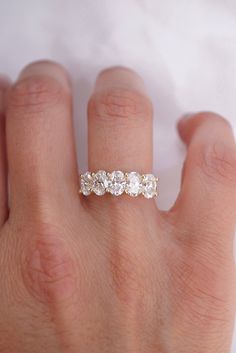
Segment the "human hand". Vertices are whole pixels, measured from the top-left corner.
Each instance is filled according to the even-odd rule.
[[[224,119],[213,113],[200,113],[179,122],[179,134],[188,147],[180,195],[169,213],[158,210],[154,201],[141,197],[134,198],[124,195],[118,197],[90,195],[86,198],[79,194],[78,178],[71,112],[71,91],[67,76],[61,66],[48,62],[38,62],[27,67],[12,87],[1,86],[5,93],[6,131],[4,135],[4,113],[1,114],[0,183],[0,219],[1,223],[0,244],[0,353],[40,353],[47,352],[84,353],[117,352],[174,353],[229,353],[235,310],[235,272],[233,256],[233,241],[236,217],[236,148],[231,128]],[[123,68],[114,68],[101,72],[88,108],[88,128],[89,170],[115,170],[147,172],[152,171],[152,106],[145,93],[141,78],[131,71]],[[7,172],[9,177],[10,192],[7,196]],[[10,200],[9,213],[7,203],[8,195]]]

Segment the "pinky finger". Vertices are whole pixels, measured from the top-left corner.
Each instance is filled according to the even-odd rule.
[[[228,122],[223,118],[216,114],[207,112],[198,113],[187,119],[181,120],[179,124],[179,132],[182,139],[188,148],[187,156],[184,169],[182,186],[180,194],[175,205],[178,215],[178,219],[196,230],[195,234],[204,245],[206,239],[213,236],[228,246],[232,249],[232,241],[234,237],[236,218],[236,147],[232,129]]]
[[[7,178],[7,167],[6,148],[5,125],[4,102],[4,97],[7,89],[9,85],[9,80],[4,77],[0,77],[0,226],[1,228],[7,218],[8,212],[8,201]]]

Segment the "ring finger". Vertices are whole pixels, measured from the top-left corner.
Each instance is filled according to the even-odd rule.
[[[104,169],[111,171],[117,169],[127,171],[132,170],[136,170],[140,172],[149,172],[152,168],[152,107],[150,101],[146,96],[142,79],[134,72],[125,68],[115,67],[101,72],[96,81],[94,92],[89,102],[88,117],[89,145],[89,169],[94,170]]]
[[[111,172],[115,170],[120,170],[124,172],[135,171],[141,173],[149,173],[152,168],[152,106],[150,101],[145,92],[143,80],[136,73],[128,69],[120,67],[114,67],[101,72],[96,81],[94,92],[89,102],[88,112],[89,152],[89,168],[93,171],[103,170]],[[113,192],[119,194],[119,189]]]

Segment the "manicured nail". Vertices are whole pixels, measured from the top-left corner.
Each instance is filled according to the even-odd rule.
[[[21,73],[20,74],[18,80],[20,80],[33,76],[39,75],[51,77],[59,82],[66,90],[70,90],[70,83],[68,75],[64,68],[59,64],[51,61],[43,60],[45,61],[40,61],[34,62],[25,67]]]
[[[141,93],[145,93],[146,91],[143,79],[134,71],[128,68],[119,66],[115,66],[117,67],[112,67],[104,70],[100,73],[96,81],[95,87],[95,91],[100,91],[105,90],[111,88],[120,88],[125,89],[125,88],[138,91]]]

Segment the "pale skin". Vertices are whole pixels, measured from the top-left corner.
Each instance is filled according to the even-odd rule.
[[[80,171],[77,165],[71,111],[71,89],[67,74],[61,66],[50,62],[38,62],[30,65],[23,70],[16,83],[12,84],[0,79],[0,113],[1,117],[0,144],[0,316],[0,353],[121,353],[229,353],[232,337],[235,312],[235,268],[233,256],[233,242],[236,219],[236,149],[232,129],[225,119],[214,113],[197,113],[179,122],[178,129],[181,138],[188,148],[180,193],[174,206],[167,212],[158,210],[155,201],[123,195],[119,197],[93,195],[87,198],[79,194],[78,175]],[[134,71],[118,67],[103,71],[98,78],[88,106],[88,162],[90,171],[105,170],[138,171],[142,173],[152,172],[152,105],[145,92],[142,80]]]

